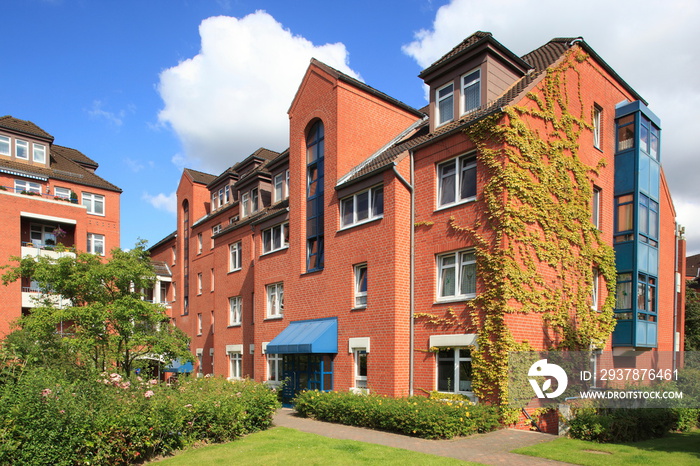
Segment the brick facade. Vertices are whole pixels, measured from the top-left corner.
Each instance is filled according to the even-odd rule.
[[[247,376],[263,382],[270,379],[265,348],[294,322],[337,317],[337,352],[324,355],[323,372],[332,365],[332,380],[323,381],[323,388],[344,391],[365,384],[355,371],[357,350],[366,350],[366,386],[371,392],[399,396],[441,389],[440,357],[433,348],[469,348],[478,332],[464,308],[464,301],[486,291],[470,252],[476,246],[450,228],[450,221],[469,226],[486,219],[482,193],[489,177],[475,145],[462,130],[472,122],[500,112],[505,105],[533,106],[531,95],[543,95],[546,70],[564,61],[569,51],[582,51],[593,57],[565,70],[567,90],[572,96],[581,91],[581,101],[570,98],[570,113],[585,115],[600,110],[600,140],[596,148],[591,130],[581,133],[579,156],[585,164],[601,167],[590,179],[599,194],[599,228],[602,243],[613,246],[616,219],[615,204],[616,105],[642,99],[581,41],[557,39],[519,59],[488,35],[474,35],[421,74],[431,89],[431,105],[419,112],[313,59],[290,107],[290,149],[280,154],[260,150],[217,177],[185,170],[178,189],[178,222],[176,232],[151,249],[153,260],[171,262],[173,246],[178,251],[172,277],[177,295],[171,303],[173,320],[192,337],[192,353],[202,355],[197,371],[227,376]],[[672,284],[684,261],[678,260],[675,215],[665,179],[661,174],[659,201],[657,350],[672,350],[674,339],[673,317],[683,299]],[[307,159],[311,128],[320,121],[323,125],[323,241],[325,252],[322,270],[307,270],[311,211],[309,184],[313,162]],[[438,93],[453,73],[472,72],[473,66],[482,71],[481,86],[488,86],[488,70],[498,70],[499,79],[513,79],[492,101],[493,90],[481,89],[482,105],[441,125],[435,123],[436,108],[448,113],[470,89],[456,87],[450,101]],[[527,340],[535,348],[548,348],[559,342],[544,330],[540,314],[511,314],[506,321],[515,341]],[[458,202],[445,202],[449,182],[475,173],[473,196],[458,190]],[[438,326],[412,319],[412,312],[443,316],[455,311],[462,324]],[[268,285],[284,289],[284,310],[276,314],[268,309]],[[356,305],[356,266],[366,266],[366,305]],[[297,364],[314,351],[298,359],[283,354],[279,377],[302,374]],[[232,324],[229,319],[229,298],[241,297],[242,322]],[[288,243],[267,251],[274,234],[284,231],[283,224],[288,224]],[[240,242],[241,266],[233,271],[230,266],[230,246]],[[189,206],[189,260],[185,262],[184,204]],[[254,196],[261,202],[257,209],[245,217],[242,205]],[[232,195],[223,204],[214,198],[225,182]],[[383,213],[377,214],[372,203],[360,214],[361,204],[382,198]],[[274,192],[288,169],[288,187],[280,188],[284,199],[277,199]],[[448,391],[469,392],[467,384],[450,381]],[[546,138],[547,128],[534,118],[527,122]],[[369,211],[367,218],[344,226],[343,215],[360,217]],[[598,302],[603,303],[607,293],[600,278]],[[240,375],[232,361],[230,354],[240,354]],[[494,241],[497,231],[484,229],[484,238]],[[454,354],[456,372],[461,367],[459,351]],[[464,281],[449,284],[450,272]],[[450,160],[459,175],[450,175]],[[187,267],[189,292],[184,292]],[[604,349],[614,349],[610,338]],[[477,278],[466,278],[474,269]]]

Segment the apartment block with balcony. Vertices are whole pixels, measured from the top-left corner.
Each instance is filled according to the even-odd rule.
[[[98,163],[77,150],[54,144],[54,137],[30,121],[4,116],[0,120],[0,216],[3,226],[3,235],[0,241],[0,257],[5,265],[12,256],[56,256],[74,252],[59,252],[54,249],[59,245],[108,257],[111,249],[120,245],[120,189],[96,174]],[[5,335],[10,331],[12,322],[35,306],[36,288],[30,279],[0,287],[0,334]]]
[[[198,373],[248,378],[275,383],[285,379],[285,398],[303,389],[368,391],[393,396],[439,391],[474,396],[472,356],[476,347],[502,338],[484,327],[492,300],[501,299],[491,260],[499,255],[530,275],[527,298],[577,295],[584,306],[551,310],[573,322],[616,322],[617,327],[594,342],[599,348],[620,353],[682,349],[682,291],[675,282],[684,272],[684,245],[660,162],[661,124],[641,97],[581,38],[557,38],[519,58],[489,33],[476,32],[419,75],[429,90],[430,104],[419,110],[313,59],[289,108],[289,149],[278,153],[262,148],[217,176],[185,169],[178,190],[177,231],[151,248],[153,259],[171,264],[172,318],[191,337]],[[527,140],[528,147],[557,147],[564,136],[575,140],[564,149],[569,158],[590,168],[558,179],[578,182],[576,196],[587,196],[576,211],[578,227],[547,225],[547,209],[563,209],[567,192],[557,192],[555,162],[518,172],[526,186],[542,186],[548,194],[532,193],[546,207],[514,236],[503,216],[525,208],[529,192],[496,191],[504,180],[498,172],[526,159],[525,150],[513,150],[515,140],[477,132],[476,128],[508,128],[517,119],[521,133],[538,135]],[[527,312],[526,294],[511,290],[503,301],[509,310],[502,319],[509,338],[540,350],[565,344],[567,335],[540,312]],[[565,244],[578,266],[567,268],[547,257],[547,244]],[[553,128],[541,107],[552,101],[567,104],[565,124]],[[616,253],[617,285],[609,289],[597,261]],[[538,255],[527,251],[527,237],[545,245]],[[553,84],[548,78],[556,74],[561,79]],[[580,242],[583,234],[594,247]]]

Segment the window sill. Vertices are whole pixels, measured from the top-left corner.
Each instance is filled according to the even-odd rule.
[[[282,315],[278,315],[280,316],[267,316],[264,320],[264,321],[273,320],[279,320],[283,319],[284,316]]]
[[[226,273],[229,274],[241,271],[242,269],[243,268],[239,268],[231,270],[230,270]]]
[[[466,295],[462,296],[448,297],[440,298],[435,300],[434,305],[449,303],[462,302],[472,300],[476,298],[476,295]]]
[[[240,323],[235,323],[237,324],[232,324],[227,326],[227,328],[232,328],[241,327],[242,324]]]
[[[338,231],[339,232],[340,232],[351,229],[355,227],[356,227],[374,222],[380,220],[384,218],[382,214],[381,216],[374,217],[366,220],[341,227]]]
[[[358,306],[351,308],[351,311],[363,311],[367,309],[367,306]]]
[[[477,200],[476,195],[475,197],[471,197],[467,199],[461,200],[457,202],[452,203],[440,206],[437,207],[433,212],[437,212],[459,206],[465,204],[471,203],[476,201]]]
[[[276,249],[267,252],[263,252],[260,256],[261,257],[275,253],[280,251],[287,250],[289,247],[289,245],[286,245],[286,246]]]

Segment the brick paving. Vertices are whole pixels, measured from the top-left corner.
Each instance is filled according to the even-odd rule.
[[[470,437],[447,440],[427,440],[391,433],[318,421],[294,416],[294,409],[282,408],[275,414],[274,421],[275,426],[281,426],[338,439],[346,439],[372,443],[441,456],[456,458],[461,460],[494,465],[506,464],[510,466],[531,465],[560,465],[569,464],[550,460],[511,453],[513,449],[554,440],[556,436],[534,432],[511,429],[506,429]]]

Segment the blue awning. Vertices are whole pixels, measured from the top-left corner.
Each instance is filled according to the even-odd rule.
[[[320,353],[337,353],[338,330],[337,317],[308,320],[292,322],[277,336],[267,345],[266,353],[271,354],[297,354]]]
[[[179,360],[173,360],[170,365],[163,370],[163,372],[187,373],[193,372],[193,366],[192,362],[185,362],[184,364]]]

